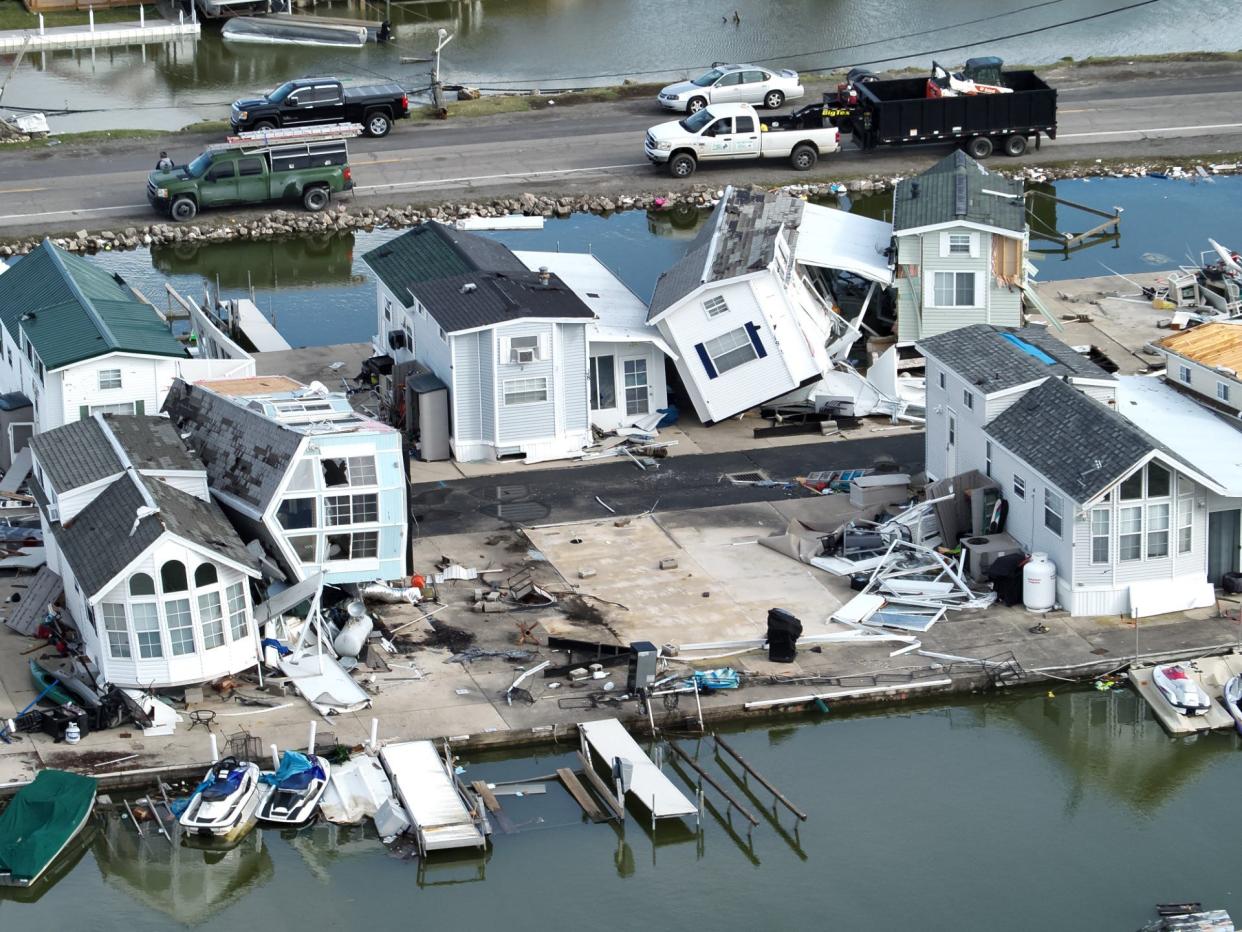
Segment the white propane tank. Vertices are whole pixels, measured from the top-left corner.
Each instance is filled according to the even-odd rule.
[[[355,600],[347,606],[349,618],[333,642],[333,647],[339,656],[355,658],[359,656],[373,627],[373,622],[361,601]]]
[[[1022,568],[1023,576],[1022,598],[1024,606],[1028,611],[1041,613],[1053,610],[1056,600],[1056,568],[1045,552],[1034,552]]]

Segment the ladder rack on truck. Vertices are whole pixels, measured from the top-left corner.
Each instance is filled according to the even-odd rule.
[[[257,147],[354,138],[361,135],[363,131],[361,124],[351,123],[309,127],[291,127],[241,132],[233,135],[226,136],[226,142],[207,146],[208,151],[250,145]]]

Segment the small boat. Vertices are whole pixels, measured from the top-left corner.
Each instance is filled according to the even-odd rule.
[[[333,23],[315,23],[316,17],[304,16],[291,16],[278,19],[267,17],[236,17],[229,20],[221,31],[222,38],[228,41],[240,43],[279,44],[359,48],[367,44],[369,31],[363,26],[352,26]]]
[[[1211,700],[1199,684],[1192,679],[1181,663],[1174,663],[1155,667],[1152,672],[1152,681],[1168,703],[1182,715],[1195,716],[1206,714],[1211,709]]]
[[[83,828],[92,811],[96,793],[96,779],[57,770],[41,770],[33,781],[18,792],[0,815],[0,886],[28,887],[36,883]]]
[[[1242,733],[1242,691],[1242,675],[1236,675],[1226,682],[1223,692],[1223,702],[1228,712],[1234,720],[1239,733]]]
[[[228,840],[240,838],[253,825],[257,809],[269,791],[268,786],[260,782],[260,769],[256,764],[238,761],[235,757],[226,757],[212,766],[204,780],[194,792],[179,819],[181,826],[198,834]]]
[[[61,706],[72,704],[74,700],[72,694],[64,686],[57,677],[47,672],[35,659],[30,659],[29,664],[30,675],[35,688],[47,701]]]
[[[89,710],[99,709],[102,704],[102,697],[92,684],[92,674],[81,661],[73,657],[57,658],[31,661],[37,663],[49,680],[53,678],[58,681],[57,690],[70,696],[70,701]]]
[[[272,789],[260,806],[258,812],[258,819],[263,822],[285,825],[301,825],[313,818],[329,781],[331,769],[327,760],[317,755],[306,755],[292,751],[284,751],[281,756],[279,768],[273,772],[264,772],[260,779]]]

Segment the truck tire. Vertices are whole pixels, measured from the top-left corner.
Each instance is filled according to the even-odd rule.
[[[764,98],[764,106],[768,109],[779,109],[783,104],[785,100],[785,96],[780,90],[772,90],[767,93]]]
[[[193,198],[188,196],[183,195],[175,198],[170,205],[169,214],[172,220],[176,222],[187,222],[193,219],[197,213],[197,206]]]
[[[253,126],[253,131],[265,132],[277,128],[276,123],[271,120],[259,120]]]
[[[697,165],[695,158],[687,153],[680,153],[669,159],[668,166],[668,171],[671,176],[678,178],[688,178],[695,172]]]
[[[696,113],[703,109],[707,106],[707,100],[701,96],[695,96],[690,99],[687,105],[687,113],[692,114]]]
[[[1004,150],[1005,154],[1011,157],[1018,157],[1024,154],[1028,145],[1026,137],[1021,135],[1012,135],[1007,137],[1004,143]]]
[[[326,186],[318,185],[308,187],[304,190],[302,200],[306,210],[312,212],[320,212],[327,206],[330,200],[330,194],[329,190]]]
[[[390,117],[385,113],[379,110],[370,112],[365,116],[364,123],[366,131],[366,135],[377,138],[381,138],[387,135],[391,129],[392,124]]]
[[[977,160],[982,160],[988,158],[993,152],[994,147],[991,138],[984,136],[977,136],[970,139],[966,145],[966,152],[973,158]]]
[[[818,160],[818,154],[815,148],[808,144],[799,144],[791,151],[790,164],[796,171],[807,171],[813,168]]]

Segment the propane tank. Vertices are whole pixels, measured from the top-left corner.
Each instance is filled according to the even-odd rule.
[[[373,627],[373,621],[367,613],[363,602],[354,599],[347,607],[349,617],[333,642],[333,648],[340,657],[355,657],[359,656]]]
[[[76,722],[70,722],[65,729],[64,739],[67,744],[76,744],[80,742],[81,738],[81,734],[79,726]]]
[[[1054,608],[1056,600],[1056,567],[1044,552],[1035,552],[1023,566],[1023,587],[1022,591],[1024,607],[1029,611],[1039,613],[1047,612]]]

